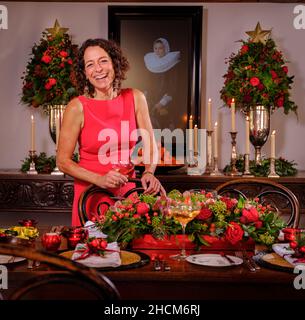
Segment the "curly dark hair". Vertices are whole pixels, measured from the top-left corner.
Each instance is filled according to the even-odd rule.
[[[88,94],[93,98],[94,91],[94,87],[86,78],[85,74],[84,53],[87,48],[93,46],[98,46],[106,51],[111,58],[114,70],[115,76],[113,83],[114,90],[119,94],[121,89],[121,84],[122,80],[126,79],[126,73],[129,68],[129,63],[127,59],[123,54],[121,49],[115,42],[111,40],[101,39],[87,39],[82,45],[79,50],[78,54],[77,71],[77,75],[78,89],[80,94],[84,94],[85,88],[87,86],[89,90]]]

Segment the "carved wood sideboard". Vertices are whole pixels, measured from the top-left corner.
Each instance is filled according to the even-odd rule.
[[[31,213],[71,213],[73,198],[73,178],[69,176],[58,176],[46,174],[30,175],[21,173],[16,170],[0,170],[0,212]],[[159,175],[158,177],[167,191],[174,189],[182,191],[197,188],[212,190],[223,183],[236,178],[227,176],[214,177],[208,176],[188,176],[185,174],[174,174],[171,172],[166,175]],[[282,184],[291,190],[296,196],[300,202],[301,216],[301,222],[305,216],[305,172],[303,171],[294,177],[285,177],[272,180]]]

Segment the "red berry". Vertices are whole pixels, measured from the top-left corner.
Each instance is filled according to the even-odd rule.
[[[296,241],[291,241],[290,244],[290,248],[293,249],[297,248],[298,245]]]
[[[299,249],[299,250],[301,253],[305,253],[305,246],[301,246]]]

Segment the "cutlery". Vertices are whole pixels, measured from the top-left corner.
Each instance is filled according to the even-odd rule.
[[[170,271],[171,269],[171,268],[167,261],[166,260],[162,261],[163,263],[163,270],[166,271]]]
[[[235,255],[243,260],[244,263],[251,272],[256,272],[256,271],[255,267],[251,266],[253,265],[251,264],[249,259],[248,256],[244,256],[242,252],[238,251],[234,253],[236,254]]]
[[[153,267],[154,271],[161,271],[161,264],[159,259],[155,258],[153,262]]]
[[[250,257],[244,249],[243,251],[243,255],[247,260],[248,258],[250,263],[256,270],[260,270],[261,269],[257,264],[253,258],[254,257]]]
[[[221,252],[220,255],[224,258],[232,265],[236,265],[236,263],[231,257],[227,255],[223,252]]]

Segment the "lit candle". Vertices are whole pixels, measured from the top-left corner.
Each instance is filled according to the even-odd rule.
[[[189,150],[193,150],[193,119],[191,114],[189,121]]]
[[[247,115],[246,120],[246,135],[245,139],[246,137],[245,144],[245,152],[246,154],[250,154],[250,148],[249,139],[250,135],[249,124],[249,118]]]
[[[35,149],[35,122],[34,117],[35,116],[31,115],[31,151],[34,151]]]
[[[235,101],[233,97],[231,104],[231,120],[232,132],[236,132],[235,119]]]
[[[55,118],[56,132],[56,150],[58,150],[59,135],[60,133],[60,125],[59,114],[56,114]]]
[[[274,158],[275,160],[275,132],[276,132],[274,129],[271,135],[271,158]]]
[[[214,157],[217,158],[218,156],[218,126],[217,122],[215,122],[214,131]]]
[[[207,130],[211,131],[212,126],[211,113],[211,99],[209,99],[208,102],[207,118],[208,123],[207,126]]]
[[[196,124],[194,127],[194,153],[198,153],[198,128]]]

